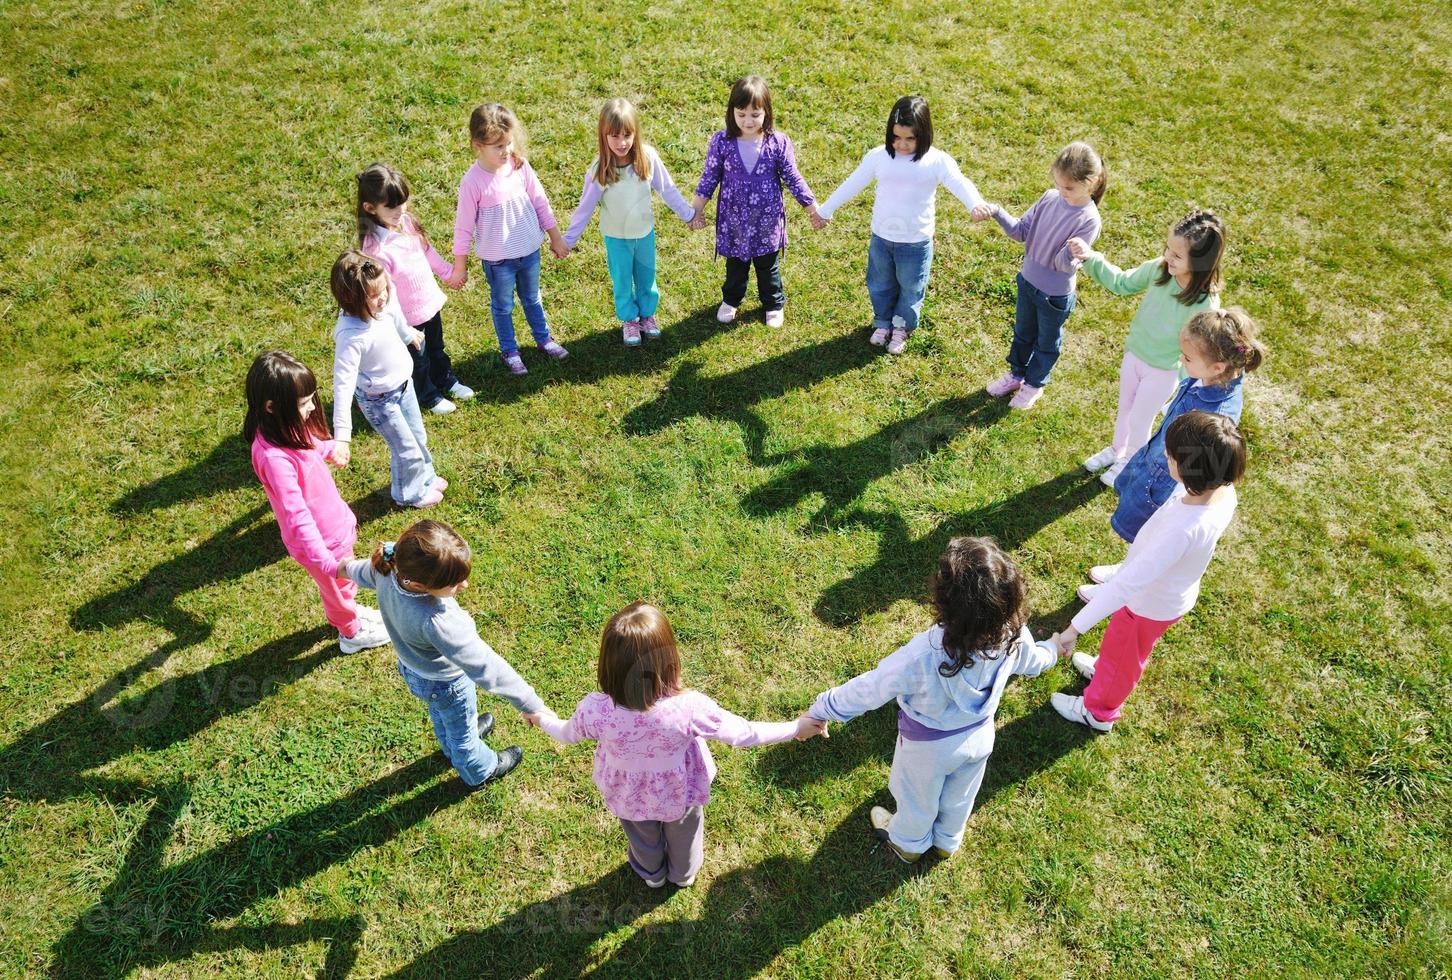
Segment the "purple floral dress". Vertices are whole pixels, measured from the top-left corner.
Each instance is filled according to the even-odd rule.
[[[783,133],[775,131],[765,137],[755,167],[748,171],[744,165],[735,140],[722,129],[711,136],[706,160],[696,193],[708,201],[719,185],[720,195],[716,212],[716,250],[718,255],[747,261],[782,249],[787,243],[784,201],[782,190],[784,185],[804,208],[817,203],[814,195],[797,168],[792,141]]]

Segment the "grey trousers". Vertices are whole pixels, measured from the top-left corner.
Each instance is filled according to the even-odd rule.
[[[701,868],[703,861],[704,814],[702,806],[693,806],[680,819],[673,821],[619,819],[628,840],[628,860],[632,869],[646,881],[655,882],[667,879],[676,884],[691,881]]]

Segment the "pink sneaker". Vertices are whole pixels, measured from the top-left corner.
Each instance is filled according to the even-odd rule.
[[[552,358],[556,360],[562,360],[569,356],[567,349],[552,339],[540,345],[540,349]]]
[[[909,335],[903,329],[894,329],[888,342],[886,349],[888,354],[895,355],[901,354],[904,350]]]
[[[424,509],[438,504],[443,498],[443,492],[436,487],[421,500],[412,506],[418,509]]]
[[[992,397],[1002,397],[1013,393],[1019,389],[1023,384],[1022,380],[1016,377],[1010,372],[986,386],[986,392]]]
[[[1010,408],[1018,410],[1026,410],[1030,408],[1038,401],[1041,396],[1043,389],[1023,383],[1010,401]]]
[[[890,334],[889,328],[876,328],[869,337],[869,343],[875,346],[884,346],[888,341]]]
[[[640,345],[641,341],[641,323],[638,321],[620,321],[624,346],[635,347]]]
[[[518,376],[526,375],[528,371],[518,351],[514,353],[503,355],[503,359],[511,374]]]
[[[661,336],[661,331],[658,325],[656,317],[652,316],[644,316],[640,318],[639,323],[641,332],[646,339],[655,339]]]
[[[434,486],[438,491],[442,492],[446,491],[449,485],[448,481],[444,478],[440,477],[436,477]]]

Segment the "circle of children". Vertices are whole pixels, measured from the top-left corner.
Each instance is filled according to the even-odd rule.
[[[691,885],[703,861],[703,810],[716,769],[705,738],[745,747],[814,736],[896,698],[899,732],[888,785],[898,809],[872,808],[871,830],[905,861],[957,851],[993,746],[995,710],[1011,675],[1039,675],[1064,655],[1089,682],[1082,696],[1053,693],[1052,705],[1066,720],[1108,733],[1138,682],[1158,638],[1195,605],[1203,572],[1234,512],[1246,449],[1238,430],[1243,379],[1265,356],[1250,317],[1218,302],[1225,227],[1214,213],[1197,209],[1170,225],[1162,253],[1123,271],[1094,249],[1107,170],[1091,146],[1073,142],[1051,164],[1052,185],[1020,218],[983,199],[951,156],[935,145],[927,101],[904,96],[889,111],[884,139],[820,206],[798,170],[792,141],[774,126],[770,93],[762,78],[748,75],[730,89],[725,128],[712,135],[693,202],[687,202],[642,134],[635,108],[622,98],[606,103],[598,121],[599,158],[588,168],[579,205],[562,235],[526,154],[525,133],[513,113],[497,103],[476,107],[468,125],[476,161],[460,180],[452,265],[441,258],[409,210],[410,186],[393,167],[375,163],[357,177],[358,248],[341,255],[330,281],[338,306],[330,437],[312,372],[285,352],[260,354],[248,373],[245,435],[288,551],[313,577],[345,653],[392,642],[406,687],[424,704],[446,757],[469,788],[498,781],[522,761],[518,745],[496,752],[486,742],[495,720],[477,710],[476,685],[507,701],[561,743],[596,740],[593,780],[626,834],[629,864],[650,887]],[[1025,247],[1007,369],[986,391],[1028,410],[1047,390],[1074,302],[1078,269],[1117,295],[1144,294],[1127,334],[1112,441],[1083,463],[1119,493],[1111,526],[1130,544],[1120,563],[1093,566],[1078,593],[1085,605],[1062,632],[1035,643],[1026,625],[1026,582],[1018,567],[990,538],[955,537],[940,558],[931,586],[936,622],[869,671],[822,694],[796,721],[749,722],[685,686],[673,630],[661,609],[636,601],[613,616],[603,629],[597,686],[563,721],[481,637],[457,599],[471,575],[470,546],[447,524],[423,519],[361,561],[353,558],[357,524],[325,465],[348,465],[352,400],[389,447],[392,499],[401,506],[430,507],[448,490],[432,466],[421,409],[443,414],[474,393],[453,375],[442,335],[440,285],[464,286],[471,247],[482,263],[501,355],[513,375],[527,373],[511,323],[516,293],[536,345],[552,359],[569,356],[550,332],[539,289],[542,242],[560,259],[576,244],[597,207],[623,344],[658,336],[652,191],[694,230],[705,226],[704,205],[717,192],[716,250],[726,261],[718,321],[735,319],[753,267],[766,324],[782,325],[786,298],[779,261],[786,241],[783,187],[819,227],[875,180],[866,280],[873,317],[868,342],[899,355],[920,320],[933,254],[936,190],[940,185]],[[1076,639],[1109,617],[1097,657],[1074,651]],[[377,610],[355,603],[358,587],[376,591]]]

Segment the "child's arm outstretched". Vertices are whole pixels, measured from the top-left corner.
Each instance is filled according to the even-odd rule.
[[[819,695],[808,712],[811,717],[824,722],[846,722],[899,696],[917,691],[918,686],[910,668],[917,653],[910,643],[883,660],[877,667]]]
[[[1032,230],[1039,202],[1035,202],[1021,217],[1016,218],[995,202],[984,202],[973,209],[973,218],[977,221],[985,220],[990,217],[994,218],[1005,234],[1012,239],[1019,242],[1026,242]]]
[[[1091,599],[1072,619],[1070,625],[1053,637],[1052,642],[1056,642],[1061,656],[1066,656],[1071,653],[1079,636],[1092,629],[1101,621],[1126,605],[1130,599],[1161,576],[1179,560],[1189,546],[1189,541],[1184,535],[1166,535],[1152,542],[1145,549],[1123,563],[1118,571],[1097,589]]]
[[[658,193],[679,219],[689,225],[696,217],[696,209],[685,200],[657,152],[652,147],[647,149],[651,165],[651,185],[653,190]]]
[[[314,567],[327,576],[338,576],[340,563],[332,553],[319,529],[301,488],[298,471],[292,460],[276,455],[269,455],[261,460],[261,479],[285,538],[298,549],[293,557],[306,567]]]
[[[1058,659],[1058,646],[1051,640],[1037,642],[1033,640],[1029,627],[1025,625],[1010,646],[1010,654],[1016,658],[1012,671],[1016,676],[1035,677],[1054,666]]]
[[[825,203],[819,206],[818,215],[822,221],[822,226],[831,221],[837,210],[849,202],[870,185],[875,176],[878,154],[885,154],[885,150],[877,148],[867,153],[853,172],[834,190]]]
[[[580,239],[603,195],[603,189],[595,177],[594,164],[590,171],[586,174],[580,200],[571,218],[563,237],[564,246],[568,249],[572,249]]]
[[[820,726],[812,719],[804,715],[791,722],[753,722],[727,711],[710,698],[697,692],[698,701],[693,712],[691,722],[691,735],[708,738],[736,747],[750,747],[792,740],[803,740],[825,730],[825,726]]]
[[[525,718],[531,726],[538,727],[552,738],[566,744],[575,744],[585,739],[596,738],[598,734],[599,707],[596,695],[588,695],[578,703],[574,712],[568,720],[562,720],[552,711],[546,707],[537,712],[527,712]]]
[[[1151,285],[1161,266],[1161,259],[1150,259],[1131,270],[1122,270],[1109,261],[1081,237],[1072,237],[1067,241],[1067,246],[1074,258],[1082,263],[1083,270],[1096,282],[1116,295],[1131,295],[1143,292]]]
[[[430,622],[431,637],[440,653],[457,666],[478,686],[509,701],[521,713],[529,714],[548,711],[543,700],[506,660],[500,656],[480,637],[472,617],[456,605],[434,616]]]
[[[715,192],[724,177],[724,154],[723,149],[725,145],[724,132],[713,135],[708,144],[708,150],[701,177],[698,183],[692,203],[694,216],[689,226],[694,230],[699,230],[705,226],[704,206]]]
[[[796,162],[794,144],[785,134],[779,134],[782,141],[782,153],[778,167],[778,176],[788,191],[808,213],[814,228],[822,228],[825,222],[820,215],[815,196],[799,170]]]
[[[969,209],[971,213],[976,215],[978,209],[987,203],[971,180],[964,175],[955,159],[950,155],[944,154],[942,158],[942,168],[941,183]]]
[[[543,187],[532,167],[526,161],[520,168],[526,193],[534,209],[541,228],[549,238],[551,251],[558,260],[568,255],[570,249],[565,243]]]

